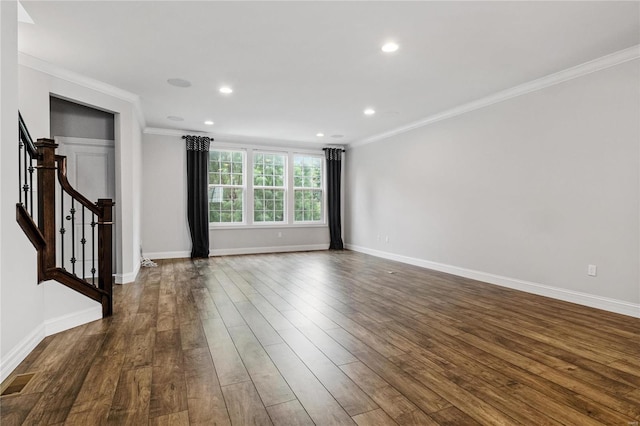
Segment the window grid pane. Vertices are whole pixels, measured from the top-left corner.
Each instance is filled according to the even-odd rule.
[[[295,155],[294,160],[294,222],[318,222],[322,220],[323,210],[322,169],[322,157],[318,156]]]
[[[295,217],[295,221],[320,221],[322,218],[322,190],[303,190],[297,189],[294,191],[295,205],[294,209]]]
[[[240,151],[219,151],[215,150],[209,152],[209,223],[240,223],[244,222],[243,212],[244,208],[244,152]]]
[[[286,158],[284,154],[254,153],[253,177],[254,189],[253,193],[254,197],[254,222],[285,222],[285,193],[286,171]]]
[[[294,188],[321,188],[322,182],[322,161],[320,157],[310,156],[295,156],[294,165]]]
[[[239,223],[243,222],[243,188],[235,188],[215,186],[209,186],[209,221],[213,223]]]

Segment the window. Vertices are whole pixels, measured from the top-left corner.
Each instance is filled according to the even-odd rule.
[[[325,221],[324,205],[325,201],[324,182],[324,158],[323,154],[307,153],[299,153],[285,150],[273,151],[257,148],[224,148],[209,150],[209,223],[213,226],[252,226],[323,225]]]
[[[322,221],[323,215],[322,167],[322,157],[318,156],[302,155],[294,155],[294,220],[297,222],[317,222]]]
[[[285,154],[257,153],[253,154],[253,167],[254,223],[269,222],[285,222],[285,212],[286,162],[286,158]]]
[[[240,223],[244,222],[244,161],[245,153],[242,151],[230,151],[216,150],[209,153],[209,223]]]

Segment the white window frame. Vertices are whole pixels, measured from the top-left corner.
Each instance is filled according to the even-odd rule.
[[[316,188],[312,187],[295,187],[295,175],[291,181],[291,193],[292,223],[297,224],[326,224],[326,205],[327,201],[326,192],[326,179],[324,155],[325,154],[293,152],[291,158],[292,163],[291,170],[291,174],[294,175],[295,159],[296,156],[311,157],[316,157],[320,159],[321,180],[320,187]],[[321,211],[319,220],[299,221],[295,221],[295,194],[296,190],[303,191],[321,191]]]
[[[252,154],[251,169],[253,174],[255,166],[255,159],[256,155],[274,155],[282,156],[284,160],[284,167],[283,186],[277,186],[255,185],[255,175],[252,176],[251,187],[252,185],[251,194],[252,201],[251,220],[255,226],[276,224],[280,225],[289,223],[288,216],[289,207],[288,209],[289,182],[288,178],[289,172],[289,156],[287,152],[262,150],[252,150]],[[283,221],[255,221],[255,196],[254,194],[256,189],[269,190],[282,190],[284,194],[283,197]]]
[[[233,227],[244,226],[247,222],[247,213],[246,209],[247,203],[247,154],[246,150],[235,148],[224,148],[214,147],[214,149],[210,148],[209,152],[213,151],[222,152],[237,153],[241,153],[242,157],[243,171],[242,175],[243,185],[215,184],[208,183],[208,188],[214,187],[218,187],[223,189],[230,188],[242,189],[242,203],[243,207],[242,212],[243,222],[209,222],[210,227],[227,226],[235,226]],[[208,211],[210,215],[209,206]]]
[[[327,203],[326,184],[326,165],[324,159],[324,153],[320,150],[306,149],[261,145],[255,145],[231,142],[217,142],[211,145],[210,151],[238,151],[244,153],[243,171],[244,175],[243,182],[243,223],[209,223],[210,229],[262,229],[269,228],[274,229],[297,228],[327,227],[327,217],[326,207]],[[285,220],[281,222],[254,222],[254,180],[253,171],[254,153],[275,154],[285,155],[286,167],[285,175],[286,179],[285,194]],[[294,155],[315,156],[321,158],[322,172],[322,181],[320,190],[322,191],[322,206],[321,221],[295,221],[294,180]]]

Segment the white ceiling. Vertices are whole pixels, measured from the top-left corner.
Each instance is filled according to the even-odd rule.
[[[304,142],[350,143],[398,128],[442,111],[640,43],[640,3],[608,1],[530,2],[323,2],[106,1],[22,1],[36,25],[19,23],[19,51],[140,96],[147,127],[211,132],[214,136]],[[379,48],[387,40],[395,40],[401,48],[393,54],[384,54]],[[167,85],[169,78],[184,78],[193,84],[187,89]],[[234,90],[233,95],[220,95],[218,87],[229,84]],[[378,112],[369,118],[362,113],[367,106]],[[168,121],[167,116],[185,117],[183,122]],[[215,121],[214,127],[202,124],[206,119]],[[344,135],[344,139],[331,139],[334,134]],[[322,140],[316,136],[319,131],[326,135]]]

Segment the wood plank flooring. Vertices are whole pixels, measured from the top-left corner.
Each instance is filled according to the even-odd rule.
[[[115,287],[114,316],[46,338],[12,374],[36,373],[20,394],[0,397],[0,424],[4,425],[324,425],[637,425],[640,420],[640,320],[351,252],[319,252],[221,257],[193,261],[186,259],[159,261],[159,268],[143,269],[135,283]]]

